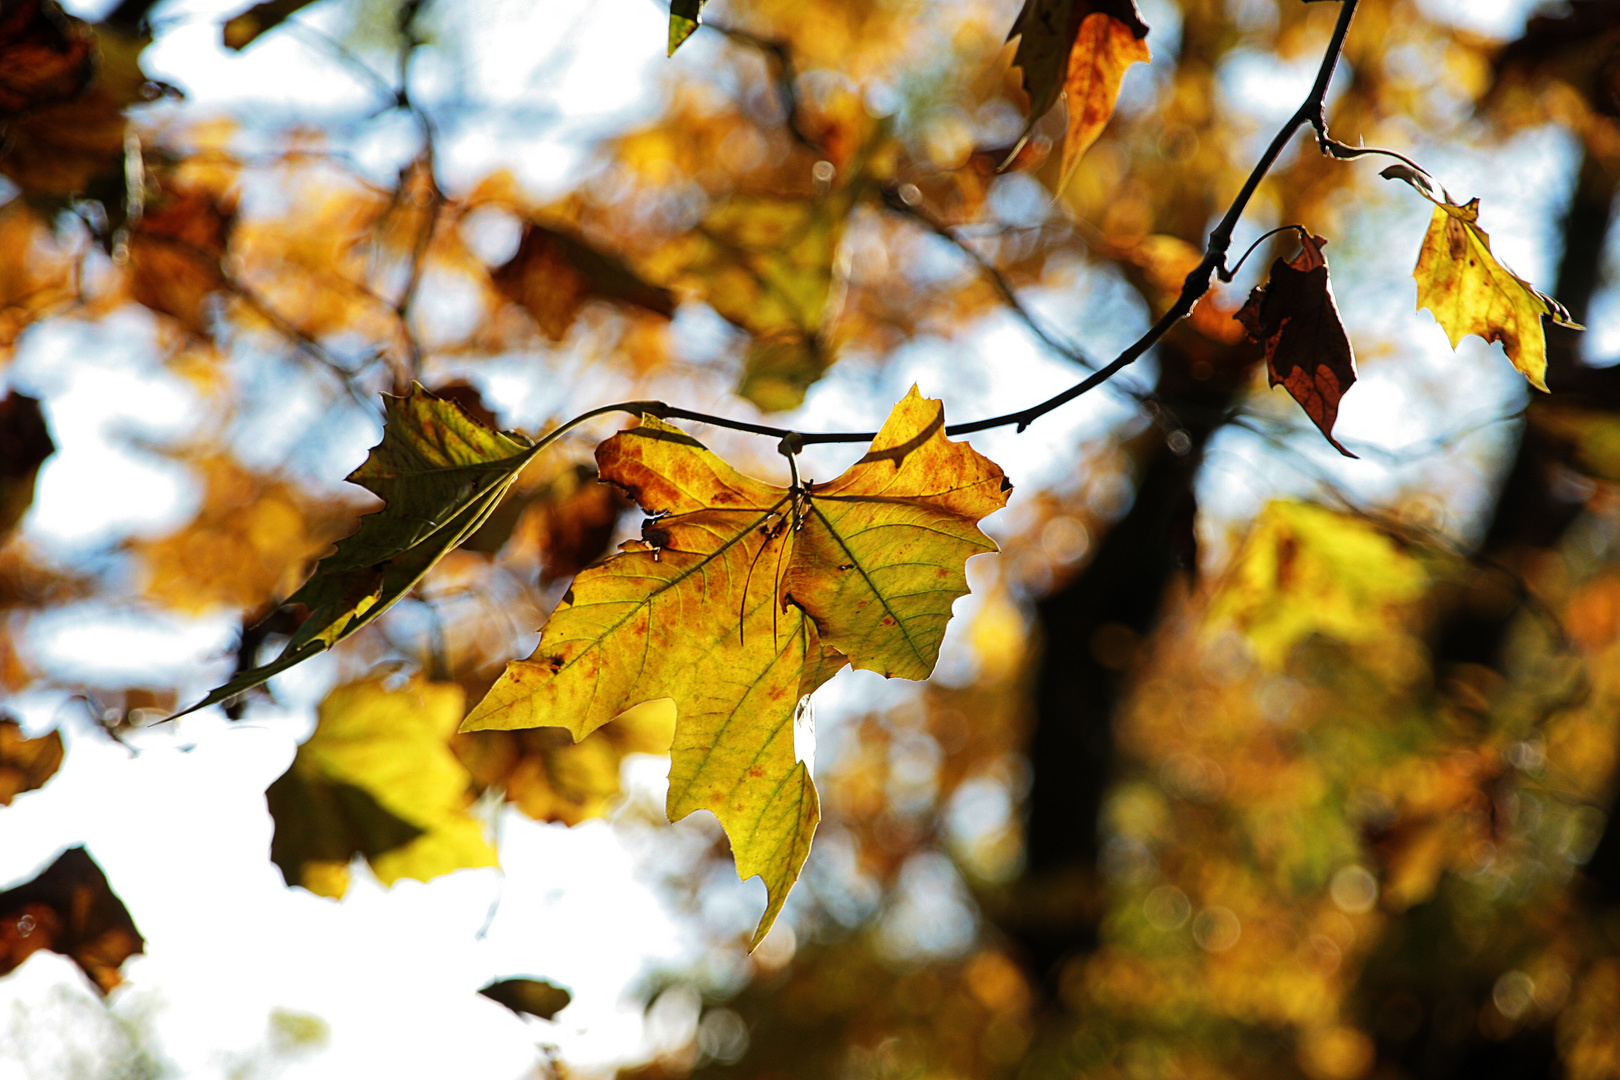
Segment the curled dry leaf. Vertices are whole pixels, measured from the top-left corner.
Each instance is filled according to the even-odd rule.
[[[50,950],[70,957],[105,995],[122,982],[119,968],[129,956],[144,950],[144,940],[123,903],[112,890],[103,872],[83,847],[74,847],[63,852],[49,867],[32,880],[0,893],[0,976],[9,973],[39,950]]]
[[[1489,236],[1478,224],[1479,199],[1456,206],[1432,178],[1401,164],[1385,169],[1381,175],[1406,182],[1436,204],[1413,274],[1417,284],[1417,307],[1430,310],[1455,348],[1470,333],[1490,342],[1501,342],[1511,362],[1533,386],[1545,392],[1546,350],[1542,316],[1568,328],[1584,329],[1557,300],[1539,291],[1500,262],[1491,251]]]
[[[1267,285],[1253,288],[1247,302],[1236,316],[1254,340],[1264,346],[1270,386],[1284,386],[1335,449],[1347,457],[1357,457],[1337,442],[1332,433],[1341,397],[1356,380],[1353,352],[1337,308],[1322,247],[1327,241],[1302,231],[1302,252],[1292,260],[1275,259]]]
[[[731,840],[739,877],[762,876],[770,899],[753,941],[763,940],[801,869],[821,812],[807,766],[796,756],[794,735],[803,699],[848,662],[887,674],[923,679],[933,668],[953,600],[967,592],[964,564],[969,555],[995,550],[976,524],[1005,503],[1009,487],[1000,469],[966,445],[945,438],[941,405],[913,391],[892,412],[867,455],[837,480],[792,491],[745,477],[682,431],[651,417],[598,448],[600,476],[626,490],[652,517],[620,554],[579,574],[529,659],[514,662],[463,724],[463,731],[561,726],[579,739],[643,702],[672,699],[676,712],[667,812],[673,821],[701,808],[715,812]]]
[[[394,691],[374,679],[337,687],[320,703],[316,730],[300,748],[287,772],[268,787],[266,798],[275,826],[270,855],[287,882],[325,896],[339,898],[347,891],[349,862],[356,854],[365,858],[384,885],[406,877],[425,881],[456,869],[496,865],[495,855],[478,822],[466,812],[471,801],[471,779],[448,745],[464,710],[464,692],[458,684],[418,680]]]
[[[398,601],[442,558],[478,530],[535,452],[532,442],[520,435],[493,431],[466,414],[461,407],[416,385],[407,396],[385,395],[386,418],[382,440],[348,479],[385,500],[382,509],[362,517],[357,531],[339,542],[336,551],[321,560],[314,575],[286,601],[306,606],[310,612],[276,660],[235,676],[185,713],[232,698],[355,633]]]

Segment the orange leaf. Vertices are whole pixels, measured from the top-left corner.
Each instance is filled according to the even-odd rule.
[[[1108,14],[1097,12],[1084,16],[1070,52],[1064,87],[1068,111],[1067,133],[1062,156],[1059,190],[1066,186],[1084,153],[1098,138],[1111,117],[1125,71],[1133,63],[1151,61],[1148,46],[1129,25]]]

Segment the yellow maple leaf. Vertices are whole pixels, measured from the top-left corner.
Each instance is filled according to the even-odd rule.
[[[913,391],[892,412],[868,454],[836,481],[787,490],[742,475],[685,433],[650,416],[598,448],[599,475],[625,489],[653,517],[619,555],[579,573],[530,658],[514,662],[463,724],[462,731],[560,726],[579,739],[645,701],[668,698],[676,707],[667,813],[675,821],[700,808],[714,811],[730,838],[740,877],[762,876],[770,899],[753,941],[763,940],[804,864],[820,814],[817,791],[793,741],[801,701],[848,662],[885,673],[924,678],[933,669],[952,601],[968,591],[962,565],[970,555],[995,549],[977,528],[977,520],[1005,504],[1009,488],[1000,469],[966,445],[945,438],[942,405]]]
[[[1541,318],[1545,315],[1564,327],[1584,329],[1557,300],[1542,293],[1503,265],[1491,251],[1489,235],[1478,226],[1478,198],[1458,206],[1433,178],[1409,166],[1397,164],[1382,171],[1384,178],[1403,180],[1436,205],[1413,275],[1417,283],[1417,308],[1430,310],[1456,349],[1465,335],[1474,334],[1489,342],[1501,341],[1511,362],[1537,388],[1545,392],[1546,350]]]

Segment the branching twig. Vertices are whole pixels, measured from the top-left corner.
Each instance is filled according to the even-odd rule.
[[[1302,104],[1275,135],[1218,224],[1209,235],[1204,258],[1187,276],[1177,300],[1148,330],[1109,363],[1062,392],[1022,410],[947,427],[947,435],[962,435],[1011,425],[1021,432],[1033,421],[1101,385],[1145,354],[1207,294],[1216,275],[1229,279],[1224,258],[1231,245],[1233,232],[1257,189],[1299,128],[1310,125],[1325,151],[1340,156],[1333,148],[1343,145],[1327,139],[1323,114],[1326,94],[1359,0],[1341,0],[1341,12],[1326,48],[1314,84]],[[780,438],[792,433],[782,428],[748,423],[677,408],[661,402],[631,402],[600,407],[570,421],[553,435],[588,418],[610,412],[642,412],[662,418],[684,418],[735,430]],[[804,445],[863,442],[876,437],[874,432],[797,433]],[[1354,156],[1375,151],[1343,147]]]

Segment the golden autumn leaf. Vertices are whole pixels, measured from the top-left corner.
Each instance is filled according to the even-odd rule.
[[[945,438],[942,407],[913,390],[892,412],[865,457],[833,482],[786,490],[741,475],[687,434],[650,416],[598,449],[600,475],[628,492],[652,517],[619,555],[579,573],[530,658],[514,662],[463,724],[463,731],[560,726],[579,739],[643,702],[672,698],[676,712],[667,812],[673,821],[701,808],[714,811],[730,838],[740,877],[762,876],[770,899],[753,941],[763,940],[801,869],[821,811],[808,768],[795,754],[794,731],[802,700],[848,662],[889,675],[924,678],[934,666],[952,602],[968,591],[963,565],[972,554],[995,550],[976,522],[1005,504],[1009,487],[1000,469],[966,445]]]
[[[1301,253],[1292,260],[1275,259],[1266,285],[1254,288],[1243,308],[1235,315],[1255,341],[1264,345],[1270,386],[1284,386],[1335,449],[1346,457],[1355,458],[1331,434],[1342,397],[1356,379],[1353,353],[1332,290],[1322,239],[1303,231]]]
[[[1393,640],[1406,608],[1422,596],[1430,579],[1427,570],[1415,556],[1368,522],[1324,508],[1278,500],[1265,507],[1210,604],[1208,619],[1210,626],[1236,625],[1262,665],[1280,668],[1295,645],[1316,633],[1356,645]]]
[[[52,864],[32,880],[0,892],[0,976],[12,971],[39,950],[50,950],[70,957],[105,995],[123,982],[119,969],[128,956],[144,951],[144,941],[124,904],[112,890],[102,870],[82,846],[65,850]]]
[[[495,855],[478,822],[466,812],[472,800],[470,777],[447,745],[464,710],[464,692],[458,684],[418,680],[394,691],[373,679],[336,687],[319,705],[317,727],[284,775],[271,784],[265,795],[275,826],[270,855],[288,882],[334,898],[346,893],[349,861],[357,854],[365,858],[384,885],[406,877],[425,881],[456,869],[496,865]]]
[[[1385,169],[1381,176],[1404,181],[1436,204],[1413,274],[1417,284],[1417,308],[1430,310],[1456,349],[1464,336],[1476,335],[1488,342],[1501,342],[1510,361],[1535,388],[1545,391],[1546,351],[1542,317],[1572,329],[1584,329],[1557,300],[1540,292],[1501,263],[1491,251],[1489,236],[1478,224],[1479,199],[1457,206],[1432,178],[1398,164]]]
[[[478,530],[538,448],[522,435],[497,432],[476,421],[454,402],[443,400],[418,384],[406,396],[385,395],[386,420],[382,440],[348,479],[385,500],[382,509],[362,517],[356,532],[340,540],[335,551],[321,560],[314,575],[286,601],[308,607],[309,614],[276,660],[235,676],[185,713],[232,698],[350,636],[398,601],[445,555]]]

